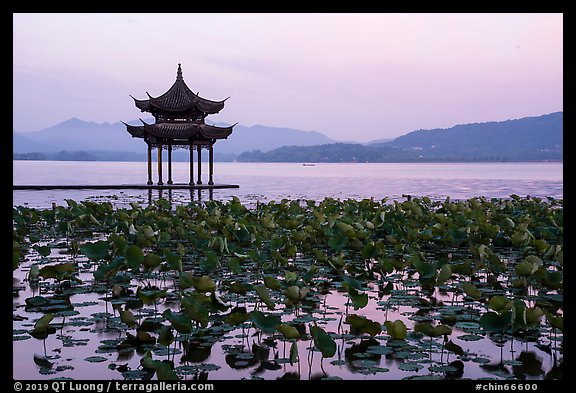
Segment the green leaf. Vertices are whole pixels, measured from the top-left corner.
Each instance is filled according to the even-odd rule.
[[[385,326],[388,334],[394,339],[398,339],[403,340],[406,338],[407,334],[407,328],[403,321],[399,320],[394,320],[396,321],[388,321],[384,322],[384,326]]]
[[[356,289],[352,288],[349,288],[348,292],[352,301],[353,306],[355,310],[361,309],[361,308],[365,307],[368,303],[368,295],[365,293],[359,293]]]
[[[236,294],[245,295],[250,288],[247,285],[236,281],[230,284],[230,291]]]
[[[31,265],[28,275],[29,279],[33,281],[38,279],[40,271],[39,266],[36,264],[32,264],[34,265]]]
[[[452,342],[454,341],[450,340],[445,344],[445,347],[447,350],[457,354],[461,356],[464,355],[464,351],[462,347]]]
[[[527,308],[526,311],[526,320],[527,324],[532,325],[538,325],[540,322],[541,317],[545,314],[544,313],[541,308],[537,307],[533,307],[535,308]]]
[[[138,286],[137,292],[137,296],[142,300],[144,304],[150,305],[155,304],[156,301],[161,298],[166,297],[168,291],[164,290],[160,290],[154,287],[148,288],[143,290]]]
[[[515,266],[515,270],[518,275],[521,276],[529,276],[538,270],[538,266],[526,260],[522,262]]]
[[[371,320],[365,317],[354,314],[350,314],[345,318],[345,323],[349,324],[361,334],[366,333],[373,337],[381,332],[381,327],[380,323]]]
[[[512,322],[513,330],[515,331],[521,328],[526,327],[526,306],[523,300],[517,298],[513,300],[512,315]]]
[[[463,282],[462,284],[462,288],[465,293],[472,298],[476,300],[480,299],[482,296],[482,292],[473,284],[469,282]]]
[[[492,312],[488,312],[482,315],[479,321],[480,326],[485,330],[491,332],[496,332],[501,333],[506,331],[511,324],[512,318],[512,311],[504,311],[503,313],[499,314]]]
[[[281,323],[281,318],[276,315],[266,315],[259,311],[252,311],[250,314],[250,319],[256,327],[260,329],[265,333],[273,333],[276,329]]]
[[[324,358],[329,358],[335,355],[337,346],[335,342],[332,337],[321,328],[316,326],[311,326],[310,331],[314,341],[315,346],[320,350]]]
[[[290,349],[290,365],[292,365],[297,362],[299,357],[298,355],[298,351],[297,342],[295,341],[293,341],[291,346]]]
[[[244,310],[245,311],[240,311],[236,310],[225,316],[224,319],[225,322],[231,325],[239,325],[247,321],[250,317],[250,315]]]
[[[448,280],[449,280],[452,274],[452,270],[450,264],[443,265],[438,274],[436,284],[438,285],[442,285]]]
[[[164,257],[166,258],[166,262],[171,269],[181,273],[182,269],[182,258],[177,254],[169,250],[165,250],[164,253]]]
[[[159,333],[158,342],[166,347],[168,347],[174,340],[174,336],[172,332],[172,327],[170,326],[162,326]]]
[[[235,274],[240,274],[242,273],[242,269],[241,265],[240,258],[229,258],[228,265],[231,272]]]
[[[131,268],[136,269],[140,267],[140,266],[144,261],[144,256],[141,248],[136,245],[132,245],[127,248],[126,253],[126,257],[127,265]]]
[[[143,264],[148,268],[153,269],[157,267],[161,264],[162,260],[161,257],[153,253],[148,253],[148,254],[144,256]]]
[[[432,337],[438,337],[444,335],[448,335],[452,333],[452,329],[445,325],[441,325],[433,326],[428,322],[419,322],[414,327],[414,331],[423,333],[427,336]]]
[[[89,242],[85,243],[80,247],[80,251],[88,258],[94,260],[100,260],[105,258],[108,254],[109,246],[108,242],[104,241],[98,241],[93,243]]]
[[[94,277],[96,281],[100,281],[109,279],[117,273],[119,269],[125,266],[126,261],[123,257],[119,257],[108,263],[101,264],[98,268],[94,273]]]
[[[297,273],[290,271],[286,271],[285,273],[285,277],[284,279],[286,283],[287,284],[291,283],[297,280],[298,278],[298,277]]]
[[[213,310],[220,312],[226,311],[227,309],[231,307],[223,301],[216,293],[217,292],[212,292],[210,295],[211,303],[210,303]]]
[[[294,302],[298,302],[304,299],[309,292],[310,288],[306,286],[302,287],[299,287],[295,285],[288,287],[284,292],[287,298]]]
[[[126,309],[127,310],[120,311],[120,315],[121,321],[131,328],[135,327],[137,324],[136,319],[132,312],[130,310]]]
[[[563,317],[561,316],[556,316],[549,311],[545,310],[544,309],[544,313],[548,322],[552,328],[558,329],[563,332]]]
[[[274,290],[279,290],[283,287],[282,286],[279,280],[272,276],[268,275],[264,276],[264,285],[268,288]]]
[[[51,247],[47,246],[40,246],[36,245],[32,248],[37,251],[39,255],[43,257],[47,257],[51,252]]]
[[[296,339],[300,338],[300,334],[298,330],[294,327],[287,324],[280,324],[277,328],[278,331],[287,339]]]
[[[213,272],[217,269],[218,265],[218,258],[216,254],[211,251],[206,251],[205,254],[205,258],[200,260],[200,267],[204,270],[208,272]]]
[[[200,277],[199,278],[195,277],[192,278],[193,285],[195,289],[199,292],[203,293],[210,292],[214,292],[216,288],[216,284],[208,275],[204,275]]]
[[[495,311],[499,313],[503,311],[510,310],[512,307],[512,301],[504,296],[500,295],[495,295],[490,298],[488,302],[488,306]]]
[[[166,309],[162,314],[171,324],[177,331],[179,333],[184,334],[188,334],[192,332],[192,326],[191,319],[185,315],[181,313],[173,313],[170,309]]]
[[[183,272],[180,274],[179,281],[180,287],[181,289],[185,289],[190,288],[194,286],[194,276],[192,272],[188,272],[184,273]]]
[[[179,380],[179,378],[175,371],[171,368],[170,364],[164,362],[158,361],[154,361],[155,367],[156,372],[158,380]]]
[[[260,298],[266,305],[269,309],[273,309],[275,308],[275,304],[270,297],[270,296],[265,286],[261,285],[257,285],[259,286],[254,286],[254,288]]]
[[[186,315],[193,320],[199,323],[205,328],[208,324],[209,310],[201,301],[206,301],[211,302],[210,298],[209,298],[204,295],[190,294],[182,299],[181,303]]]
[[[67,276],[69,277],[71,273],[75,273],[76,269],[75,265],[69,262],[59,264],[55,265],[50,265],[42,267],[39,271],[39,275],[45,278],[52,278],[61,279]]]
[[[53,365],[54,364],[43,357],[37,356],[39,355],[34,354],[34,358],[33,356],[34,362],[35,364],[43,368],[49,369],[52,368]]]
[[[155,368],[155,362],[152,358],[150,351],[147,351],[140,359],[140,365],[141,365],[143,369],[150,370],[154,370]]]
[[[48,327],[50,322],[54,319],[54,315],[50,313],[44,315],[40,318],[38,320],[34,325],[34,329],[39,331]]]
[[[375,245],[374,242],[368,242],[363,248],[361,252],[362,255],[364,259],[370,259],[375,258],[378,254],[378,250]]]

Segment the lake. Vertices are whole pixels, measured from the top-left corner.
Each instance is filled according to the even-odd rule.
[[[479,196],[491,198],[505,198],[511,195],[563,198],[563,162],[513,163],[373,163],[366,164],[342,163],[325,163],[305,166],[298,163],[224,163],[216,162],[214,179],[217,184],[239,184],[239,189],[213,190],[212,197],[217,200],[229,200],[234,194],[244,203],[259,201],[279,200],[283,198],[320,200],[327,196],[342,199],[350,198],[401,199],[403,194],[443,199],[448,196],[453,199],[463,199]],[[75,162],[53,161],[13,161],[13,183],[20,185],[56,184],[60,185],[81,184],[145,184],[147,177],[145,162]],[[160,193],[137,190],[114,191],[64,190],[44,191],[13,191],[13,205],[26,204],[31,207],[49,207],[53,203],[61,204],[68,198],[79,200],[90,199],[124,201],[147,201],[149,197],[157,198]],[[208,191],[176,191],[166,192],[161,196],[173,198],[177,202],[185,203],[193,199],[210,198]],[[184,162],[173,163],[173,178],[175,183],[188,183],[188,163]],[[202,172],[204,176],[203,183],[207,183],[208,166],[204,164]],[[168,170],[164,165],[164,182]],[[156,172],[152,178],[157,182]]]
[[[284,198],[322,200],[327,196],[340,200],[369,198],[407,201],[403,195],[426,196],[435,201],[467,199],[481,196],[506,199],[512,195],[563,199],[563,163],[534,163],[335,164],[215,163],[216,184],[239,184],[240,189],[190,191],[86,190],[13,191],[13,205],[44,208],[56,203],[67,207],[66,199],[106,202],[132,210],[136,228],[145,234],[145,226],[171,222],[173,239],[157,247],[143,238],[138,241],[145,253],[156,252],[164,258],[178,235],[186,248],[184,266],[197,277],[208,272],[217,286],[220,299],[248,321],[225,322],[223,310],[211,310],[209,327],[195,330],[193,335],[177,335],[172,344],[146,343],[147,330],[160,337],[157,323],[166,324],[165,312],[179,313],[180,276],[163,262],[161,269],[135,269],[114,274],[115,287],[96,278],[95,272],[102,269],[102,260],[93,260],[73,250],[73,240],[81,243],[106,239],[122,227],[108,224],[108,232],[92,231],[87,222],[68,232],[42,225],[27,225],[35,239],[13,275],[13,378],[18,379],[141,379],[150,374],[140,366],[147,350],[155,360],[170,359],[182,379],[314,379],[318,378],[369,379],[438,378],[443,379],[562,379],[563,369],[559,360],[562,335],[542,321],[539,332],[511,339],[488,333],[479,325],[480,317],[488,312],[487,300],[501,294],[521,300],[525,310],[536,311],[536,305],[562,301],[562,290],[555,291],[559,267],[555,255],[561,255],[562,245],[550,231],[547,243],[538,242],[541,257],[549,264],[544,283],[554,289],[527,286],[523,291],[509,286],[511,279],[505,274],[493,274],[478,266],[478,274],[458,270],[449,281],[430,292],[419,278],[419,274],[399,268],[385,275],[374,258],[367,264],[364,257],[378,250],[350,244],[336,230],[324,251],[333,259],[322,263],[300,246],[290,259],[290,265],[273,276],[278,282],[267,286],[275,307],[263,306],[264,296],[252,289],[240,296],[231,285],[261,284],[261,263],[245,256],[249,248],[222,257],[222,269],[206,270],[201,265],[210,240],[200,239],[205,221],[190,219],[169,220],[173,211],[142,214],[130,202],[145,204],[161,197],[172,199],[173,205],[212,199],[227,202],[235,196],[248,207]],[[13,182],[18,185],[65,184],[143,184],[146,180],[146,163],[14,161]],[[470,247],[444,246],[428,249],[431,234],[443,226],[424,219],[425,230],[411,216],[423,208],[408,202],[375,217],[395,225],[396,233],[423,239],[421,249],[429,263],[453,263],[456,270],[476,259]],[[360,337],[347,321],[350,314],[358,314],[372,321],[402,321],[410,332],[404,339],[394,340],[384,332]],[[264,331],[267,323],[263,315],[279,317],[291,326],[304,327],[306,339],[296,341]],[[320,269],[307,285],[312,289],[297,308],[284,305],[294,287],[293,272],[302,286],[314,257]],[[515,266],[526,262],[520,248],[497,246],[491,257],[509,264],[508,273],[516,274]],[[335,353],[324,358],[311,339],[311,326],[317,325],[332,335]],[[450,341],[416,332],[416,323],[451,323]],[[50,266],[72,264],[77,282],[64,285],[50,278]],[[49,312],[53,317],[54,332],[45,336],[32,334],[39,319]],[[361,214],[346,213],[354,226],[343,224],[347,232],[369,233]],[[272,249],[271,243],[304,236],[302,231],[281,230],[261,250]],[[173,163],[174,183],[188,182],[188,163]],[[162,298],[143,304],[139,294],[141,289],[154,293],[165,292]],[[347,265],[339,274],[350,274],[347,288],[334,267],[339,254]],[[458,278],[474,284],[466,294],[482,289],[480,298],[466,297]],[[278,221],[287,220],[281,203],[266,213]],[[34,265],[45,269],[41,281],[26,281]],[[493,229],[485,220],[472,226],[484,237]],[[458,223],[468,214],[455,204],[450,219]],[[246,265],[241,274],[228,271],[234,258]],[[538,224],[543,218],[526,219],[527,214],[511,214],[512,219]],[[491,218],[495,219],[509,208],[494,202]],[[414,251],[405,252],[408,265],[418,265]],[[316,215],[309,212],[298,216],[313,226]],[[113,215],[93,213],[98,226]],[[383,255],[397,248],[380,239]],[[238,214],[237,223],[247,219],[235,208],[222,214]],[[443,232],[446,243],[460,232]],[[133,326],[127,329],[126,319],[143,331],[141,337]],[[266,231],[259,225],[249,226],[254,231]],[[355,202],[340,210],[344,213],[354,207]],[[363,214],[374,214],[376,207],[366,209]],[[219,305],[215,297],[210,300],[211,308]],[[537,215],[540,210],[524,206]]]

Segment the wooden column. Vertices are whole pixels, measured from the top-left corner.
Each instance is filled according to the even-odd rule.
[[[190,178],[189,185],[194,185],[194,170],[193,166],[194,162],[193,157],[193,145],[191,142],[189,146],[190,160]]]
[[[209,149],[209,185],[213,185],[214,184],[213,179],[213,163],[214,155],[213,148],[213,144],[210,144]]]
[[[158,185],[163,185],[162,178],[162,144],[159,140],[158,145]]]
[[[169,184],[169,185],[173,184],[172,177],[172,145],[170,144],[168,144],[168,180],[167,184]]]
[[[197,146],[198,156],[198,177],[197,184],[202,184],[201,175],[201,145],[199,145]]]
[[[152,185],[153,184],[152,177],[152,148],[150,143],[147,144],[148,162],[148,179],[147,183],[148,185]]]

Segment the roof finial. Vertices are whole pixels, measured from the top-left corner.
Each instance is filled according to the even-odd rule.
[[[182,74],[181,65],[179,62],[178,65],[177,76],[176,80],[183,80]]]

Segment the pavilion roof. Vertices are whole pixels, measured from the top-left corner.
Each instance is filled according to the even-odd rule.
[[[224,127],[220,127],[209,125],[203,123],[185,122],[181,123],[176,122],[172,123],[165,123],[145,124],[141,126],[133,126],[125,123],[128,132],[134,137],[143,138],[147,133],[157,138],[168,139],[188,139],[192,138],[215,139],[226,139],[232,132],[234,126]]]
[[[221,101],[213,101],[200,97],[198,93],[194,93],[186,84],[183,79],[182,74],[181,65],[178,63],[177,77],[173,85],[163,94],[157,97],[153,97],[148,94],[149,99],[145,100],[139,100],[133,97],[135,104],[141,111],[150,112],[155,109],[157,110],[171,112],[183,112],[188,111],[196,107],[202,112],[209,114],[214,114],[223,109],[226,99]]]

